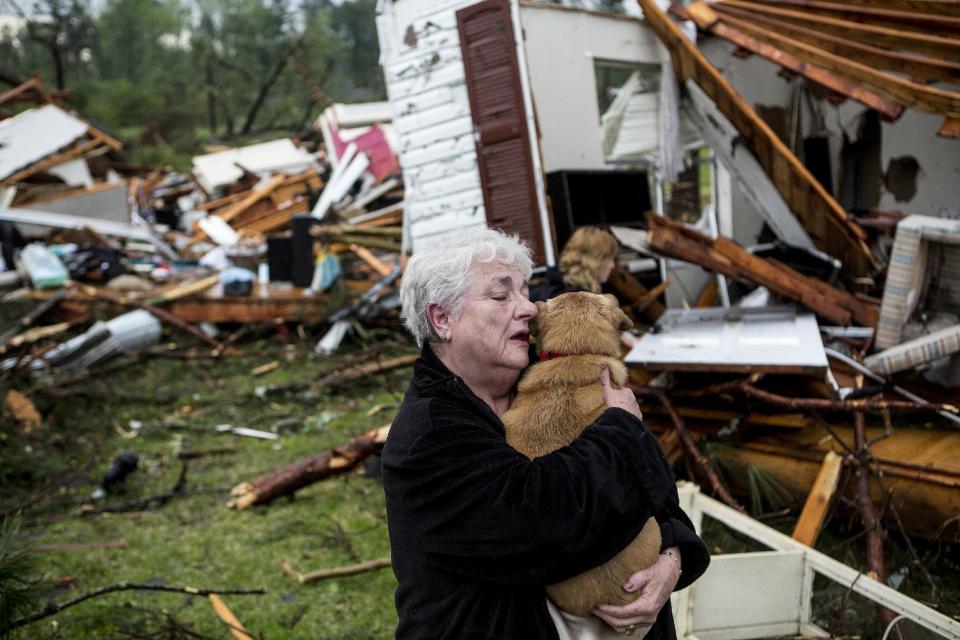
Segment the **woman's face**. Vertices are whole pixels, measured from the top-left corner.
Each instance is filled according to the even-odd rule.
[[[490,262],[477,265],[472,274],[472,280],[464,295],[464,301],[460,315],[451,321],[446,352],[460,362],[493,375],[500,375],[507,369],[518,373],[528,365],[528,323],[538,309],[528,298],[528,285],[518,268],[501,262]]]

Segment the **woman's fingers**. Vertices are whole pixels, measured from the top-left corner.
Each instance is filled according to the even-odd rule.
[[[638,419],[642,419],[642,414],[632,391],[625,387],[621,389],[614,388],[611,384],[608,368],[605,366],[601,367],[599,380],[602,388],[605,403],[609,407],[614,408],[620,408],[629,412],[636,416]]]

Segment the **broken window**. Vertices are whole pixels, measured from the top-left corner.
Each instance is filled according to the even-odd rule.
[[[686,168],[674,182],[663,182],[664,216],[688,224],[698,224],[706,208],[713,203],[714,193],[714,155],[709,147],[704,146],[687,151],[685,161]]]
[[[594,66],[598,107],[604,157],[607,163],[631,163],[640,160],[643,154],[656,150],[659,143],[659,95],[661,66],[657,64],[631,64],[606,61],[595,61]]]

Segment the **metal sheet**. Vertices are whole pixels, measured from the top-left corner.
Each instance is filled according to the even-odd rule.
[[[625,358],[626,364],[654,370],[749,372],[757,371],[787,373],[822,374],[827,370],[827,361],[817,323],[813,314],[801,313],[790,307],[668,310],[658,322],[659,331],[642,336]]]
[[[66,147],[86,133],[89,125],[54,105],[47,105],[42,107],[26,111],[6,120],[0,122],[0,181],[22,169]]]

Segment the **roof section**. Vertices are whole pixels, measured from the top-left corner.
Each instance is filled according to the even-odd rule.
[[[14,117],[0,122],[0,181],[22,169],[65,148],[87,133],[88,124],[72,116],[53,104],[26,111]]]
[[[647,22],[670,52],[675,72],[681,81],[691,80],[697,83],[747,141],[764,171],[768,175],[794,215],[800,222],[818,248],[841,260],[845,267],[843,275],[848,280],[870,273],[877,265],[864,240],[864,233],[848,216],[844,210],[717,70],[653,0],[639,0]]]
[[[880,0],[868,3],[861,0],[822,1],[816,0],[715,0],[708,3],[699,0],[684,8],[676,8],[677,13],[693,19],[701,29],[712,33],[822,84],[842,95],[856,99],[890,119],[898,117],[904,107],[913,107],[943,116],[945,120],[938,133],[950,137],[960,137],[960,28],[960,0]],[[947,88],[931,86],[933,82],[948,83]]]

